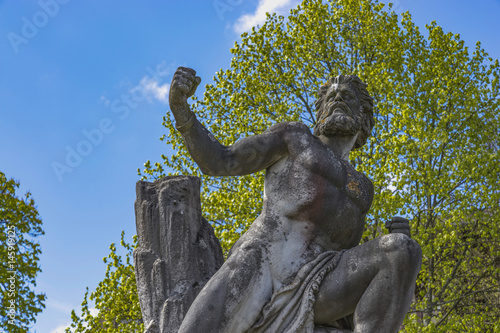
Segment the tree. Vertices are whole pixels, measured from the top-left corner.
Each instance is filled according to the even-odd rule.
[[[105,277],[98,285],[95,291],[89,294],[89,289],[86,290],[80,316],[79,317],[73,309],[71,315],[72,322],[66,332],[90,332],[95,333],[104,332],[108,333],[117,332],[143,332],[144,328],[140,306],[137,291],[134,267],[132,263],[133,250],[136,246],[138,237],[134,235],[132,244],[125,242],[124,237],[124,233],[122,230],[120,245],[125,252],[125,261],[123,261],[122,256],[117,253],[117,248],[114,242],[110,246],[111,253],[106,257],[102,259],[107,266]],[[93,309],[90,302],[94,303],[95,308]]]
[[[407,332],[464,331],[491,331],[500,328],[499,286],[500,276],[500,187],[497,180],[500,173],[499,156],[499,62],[490,58],[478,41],[475,50],[469,50],[459,36],[445,32],[434,22],[426,26],[429,37],[423,36],[407,12],[399,16],[376,1],[306,0],[286,18],[272,13],[262,26],[242,35],[242,39],[231,51],[233,58],[229,69],[219,71],[214,78],[215,83],[207,85],[203,99],[194,98],[193,109],[199,118],[222,143],[228,145],[243,137],[259,133],[277,122],[301,120],[312,127],[315,123],[314,103],[318,87],[330,77],[341,73],[358,75],[366,82],[375,102],[375,130],[367,145],[351,154],[352,163],[373,180],[376,196],[367,223],[364,241],[370,240],[385,232],[384,223],[387,218],[399,214],[411,218],[414,237],[422,247],[424,255],[422,270],[417,282],[416,303],[405,324]],[[204,214],[213,225],[226,252],[260,213],[264,173],[238,177],[204,177],[190,158],[171,118],[168,114],[163,123],[169,133],[161,138],[177,152],[153,164],[149,160],[140,174],[144,179],[163,177],[168,169],[171,174],[195,174],[203,177],[202,204]]]
[[[35,316],[45,308],[45,294],[37,294],[34,290],[37,274],[42,271],[38,264],[41,249],[35,238],[44,234],[41,220],[33,199],[29,192],[23,197],[18,197],[16,190],[21,184],[13,179],[8,179],[3,172],[0,172],[0,224],[3,230],[0,234],[0,255],[2,266],[0,273],[0,327],[7,332],[17,333],[28,332],[30,325],[36,321]]]

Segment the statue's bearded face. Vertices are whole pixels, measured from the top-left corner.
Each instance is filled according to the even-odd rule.
[[[361,127],[362,106],[355,89],[348,84],[339,83],[331,85],[326,93],[322,106],[322,110],[318,125],[319,133],[325,136],[353,136],[357,134]]]

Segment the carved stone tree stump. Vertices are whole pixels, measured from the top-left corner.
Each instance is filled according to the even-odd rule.
[[[192,176],[174,176],[160,179],[153,183],[140,181],[136,185],[137,198],[135,203],[136,225],[138,237],[138,245],[134,252],[135,269],[139,297],[146,333],[176,333],[190,305],[206,283],[223,263],[222,250],[210,224],[201,216],[200,193],[200,178]]]

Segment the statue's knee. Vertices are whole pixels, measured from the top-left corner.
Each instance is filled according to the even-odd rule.
[[[404,265],[407,269],[413,268],[417,269],[420,268],[422,257],[421,249],[418,243],[414,240],[403,234],[397,233],[382,236],[380,244],[383,251],[390,257],[390,262],[400,266]]]

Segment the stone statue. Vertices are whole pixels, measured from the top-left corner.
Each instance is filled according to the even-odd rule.
[[[179,67],[174,76],[170,89],[169,102],[179,130],[192,157],[204,174],[215,176],[245,175],[266,169],[262,212],[249,229],[234,245],[226,261],[204,287],[190,307],[179,329],[179,333],[218,333],[295,332],[299,333],[340,332],[397,332],[412,302],[416,278],[421,264],[421,250],[418,244],[410,238],[410,228],[407,219],[395,217],[387,223],[390,234],[360,245],[366,217],[374,195],[372,182],[364,175],[356,171],[347,159],[351,150],[362,146],[370,135],[373,124],[373,102],[366,89],[366,85],[355,75],[334,77],[320,88],[316,104],[317,122],[313,134],[306,125],[298,122],[285,122],[273,126],[261,134],[244,138],[229,146],[222,146],[196,118],[186,101],[195,91],[201,80],[192,69]]]

